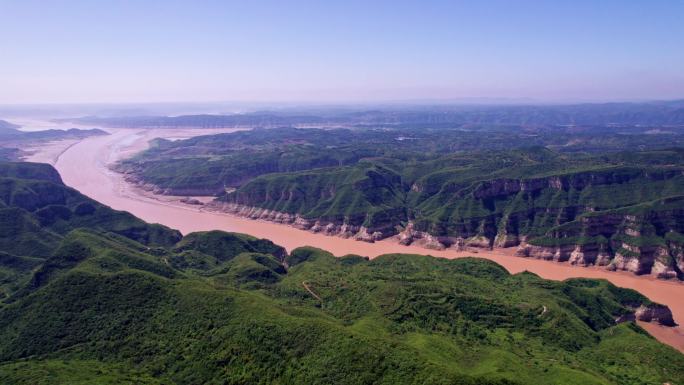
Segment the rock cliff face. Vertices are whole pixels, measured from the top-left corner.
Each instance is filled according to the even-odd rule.
[[[681,279],[684,266],[684,247],[673,237],[666,234],[661,238],[650,234],[644,234],[627,226],[625,222],[634,226],[639,221],[633,216],[627,216],[618,221],[619,215],[607,217],[602,226],[594,226],[600,217],[583,218],[583,222],[591,223],[596,232],[582,231],[585,238],[581,239],[570,234],[556,233],[550,238],[536,239],[542,244],[534,244],[535,239],[519,242],[517,237],[499,235],[493,240],[483,236],[474,235],[470,237],[439,236],[415,229],[414,222],[409,222],[403,229],[391,228],[370,228],[347,221],[337,222],[305,218],[298,214],[285,213],[261,208],[230,203],[213,202],[208,207],[212,209],[245,217],[290,225],[303,230],[362,241],[372,242],[395,235],[402,245],[416,245],[435,250],[453,249],[459,251],[475,248],[507,247],[518,244],[517,256],[566,262],[582,266],[602,266],[612,270],[624,270],[639,274],[651,274],[658,278],[669,279]],[[550,240],[571,240],[568,244],[543,245]],[[656,245],[644,243],[644,239],[651,242],[664,242]],[[640,245],[632,244],[640,241]]]
[[[675,278],[683,279],[684,256],[682,252],[684,223],[683,197],[675,197],[656,201],[627,209],[620,209],[605,213],[595,213],[581,217],[577,220],[556,227],[543,236],[532,239],[519,246],[518,255],[522,256],[563,261],[568,261],[573,264],[606,266],[610,269],[630,271],[636,274],[651,274],[658,278],[670,279]]]
[[[460,251],[470,248],[491,248],[491,242],[487,237],[475,235],[467,238],[450,236],[438,236],[422,231],[416,230],[413,222],[409,222],[407,226],[398,234],[399,242],[405,245],[415,244],[429,249],[442,250],[449,248]]]
[[[684,279],[682,267],[684,267],[684,260],[681,254],[675,254],[674,250],[679,249],[680,245],[652,247],[639,247],[623,243],[615,252],[609,245],[583,244],[555,246],[540,246],[528,244],[521,245],[515,254],[524,257],[529,257],[564,262],[584,266],[604,266],[610,270],[620,270],[629,271],[639,275],[649,274],[662,279]]]
[[[681,170],[665,170],[654,172],[647,172],[642,169],[632,168],[625,168],[615,172],[596,172],[592,171],[580,172],[562,176],[553,176],[541,178],[522,179],[498,179],[480,183],[471,193],[477,199],[483,199],[514,194],[521,192],[537,192],[545,189],[562,190],[582,190],[588,187],[593,186],[624,184],[637,179],[644,178],[654,181],[671,179],[681,175]]]
[[[656,322],[662,325],[667,326],[677,326],[674,320],[670,309],[666,306],[658,304],[651,304],[649,305],[642,305],[637,308],[635,312],[635,316],[637,320],[648,322]]]
[[[468,246],[483,247],[518,247],[518,255],[586,266],[591,265],[605,266],[610,269],[631,271],[637,274],[652,274],[659,278],[683,278],[684,212],[684,197],[674,197],[684,191],[682,171],[678,169],[626,168],[609,170],[591,171],[529,179],[494,179],[477,183],[465,188],[461,188],[433,201],[444,202],[436,209],[419,207],[421,215],[414,218],[415,224],[406,230],[402,240],[407,245],[413,240],[430,239],[432,247]],[[415,184],[411,187],[416,191],[425,191],[426,187]],[[444,189],[438,194],[445,195]]]
[[[615,320],[616,323],[628,322],[637,320],[645,322],[653,322],[664,326],[673,327],[678,325],[674,320],[671,310],[667,306],[653,303],[646,305],[636,305],[632,306],[633,312],[622,315]]]
[[[236,190],[217,199],[213,205],[216,209],[233,213],[246,217],[290,224],[303,229],[367,241],[373,241],[398,234],[397,226],[407,219],[407,209],[402,205],[403,197],[403,186],[401,178],[394,171],[370,164],[366,164],[356,170],[345,170],[344,175],[330,174],[326,171],[316,171],[282,175],[278,174],[256,179]]]
[[[272,222],[290,225],[299,229],[332,236],[337,236],[345,238],[352,238],[360,241],[373,242],[387,237],[393,235],[391,229],[370,229],[364,226],[350,224],[348,220],[344,220],[341,224],[329,221],[308,219],[298,214],[293,214],[280,212],[251,206],[247,206],[233,203],[221,203],[216,201],[204,207],[256,220],[264,220]]]
[[[245,191],[240,190],[214,202],[214,208],[247,217],[289,224],[306,230],[372,242],[395,235],[403,245],[416,244],[427,248],[464,250],[470,248],[518,247],[519,256],[545,259],[585,266],[595,265],[668,279],[684,279],[684,197],[659,198],[664,195],[681,192],[684,185],[682,170],[629,168],[582,172],[528,179],[499,178],[456,187],[428,188],[419,182],[407,185],[392,171],[376,167],[366,170],[347,185],[322,173],[304,174],[253,181]],[[412,208],[409,194],[425,194],[429,190],[432,196]],[[259,206],[288,208],[284,210],[264,208]],[[353,210],[347,210],[352,205],[359,205]]]

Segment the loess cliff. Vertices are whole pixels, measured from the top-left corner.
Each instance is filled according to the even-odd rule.
[[[256,178],[238,189],[219,198],[212,207],[247,217],[294,225],[301,229],[369,241],[395,236],[404,244],[417,243],[429,248],[467,248],[518,247],[520,256],[566,261],[581,265],[595,265],[642,274],[652,274],[660,278],[683,278],[684,198],[679,195],[684,189],[684,171],[678,166],[609,166],[559,172],[533,177],[505,177],[473,181],[462,174],[473,170],[452,169],[450,173],[440,170],[441,185],[432,174],[419,178],[409,184],[405,175],[394,166],[374,162],[360,162],[356,167],[272,175]]]

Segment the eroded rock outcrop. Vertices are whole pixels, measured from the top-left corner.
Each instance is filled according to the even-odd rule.
[[[664,279],[683,279],[684,253],[682,253],[682,237],[680,232],[684,223],[684,209],[669,207],[671,200],[663,200],[641,208],[641,212],[636,211],[628,212],[615,211],[603,214],[597,213],[581,217],[579,220],[556,227],[545,236],[531,239],[528,243],[521,244],[517,252],[519,256],[567,261],[573,264],[605,266],[611,270],[629,271],[639,275],[648,274]]]
[[[398,234],[399,243],[405,245],[415,244],[430,249],[439,250],[443,250],[453,245],[458,247],[462,247],[462,240],[443,237],[441,239],[426,232],[416,230],[413,222],[409,222],[405,228]]]
[[[633,308],[634,311],[629,313],[624,314],[614,320],[617,323],[636,321],[651,322],[670,327],[678,326],[673,317],[671,310],[667,306],[653,303],[645,305],[643,304],[636,307],[636,304]]]
[[[665,326],[677,326],[673,318],[671,311],[667,306],[658,304],[651,304],[647,305],[642,305],[637,308],[634,314],[636,319],[640,321],[649,322],[655,322]]]
[[[437,250],[452,249],[461,251],[471,248],[518,247],[517,256],[557,261],[582,266],[602,266],[608,269],[629,271],[638,274],[650,274],[663,279],[682,279],[682,268],[684,264],[684,247],[673,238],[666,241],[666,234],[661,236],[643,226],[644,218],[636,215],[622,215],[615,213],[582,217],[574,224],[559,227],[553,230],[542,240],[506,233],[505,228],[492,237],[481,234],[466,233],[467,236],[454,236],[438,235],[419,229],[412,220],[402,229],[386,226],[374,228],[352,223],[346,218],[339,222],[305,218],[298,214],[287,213],[221,201],[215,201],[207,207],[245,217],[290,225],[303,230],[362,241],[371,242],[393,236],[403,245],[414,245]],[[659,212],[662,222],[672,221]],[[647,223],[655,221],[652,216]]]
[[[372,242],[389,237],[397,233],[391,229],[373,229],[360,225],[352,225],[345,221],[341,223],[337,223],[320,220],[307,219],[298,214],[285,213],[256,207],[253,207],[232,203],[219,202],[215,201],[205,206],[207,208],[240,216],[256,220],[263,220],[283,224],[290,225],[299,229],[332,236],[338,236],[344,238],[352,238],[359,241]]]

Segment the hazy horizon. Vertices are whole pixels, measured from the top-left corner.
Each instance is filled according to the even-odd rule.
[[[557,103],[668,100],[684,98],[684,53],[682,49],[684,2],[673,0],[645,2],[583,1],[561,4],[538,1],[489,1],[476,4],[462,1],[400,2],[297,2],[143,1],[91,2],[85,0],[0,2],[0,38],[4,60],[0,66],[0,104],[234,103],[315,104],[446,102],[465,99]]]

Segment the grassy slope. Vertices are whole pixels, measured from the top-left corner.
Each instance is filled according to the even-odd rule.
[[[634,324],[613,325],[613,319],[629,310],[627,306],[649,301],[638,293],[595,280],[546,281],[528,273],[511,275],[495,263],[478,259],[447,260],[415,255],[386,255],[370,261],[358,256],[335,257],[320,249],[300,248],[287,255],[283,249],[266,240],[216,231],[190,234],[179,241],[169,229],[164,244],[151,243],[138,232],[120,231],[122,221],[143,229],[147,225],[134,218],[100,207],[80,219],[70,207],[95,203],[56,182],[34,184],[41,179],[8,178],[31,200],[4,199],[6,209],[23,210],[38,230],[54,234],[55,240],[46,244],[47,257],[33,258],[29,249],[21,257],[0,249],[1,268],[23,273],[25,278],[6,288],[8,297],[0,303],[0,382],[11,384],[51,383],[222,384],[364,384],[492,384],[515,383],[544,384],[601,384],[684,383],[684,355],[652,339]],[[72,215],[47,224],[37,219],[41,201],[61,196]],[[32,212],[16,206],[27,202],[37,205]],[[26,231],[19,229],[11,237],[22,237]],[[11,221],[0,216],[0,226]]]
[[[582,384],[684,382],[684,356],[646,336],[636,325],[611,326],[611,317],[625,310],[622,301],[648,301],[631,291],[619,290],[604,281],[582,280],[555,283],[527,274],[510,276],[498,265],[479,259],[450,261],[413,255],[387,255],[370,262],[355,256],[337,259],[319,249],[297,249],[286,259],[291,268],[273,280],[261,275],[229,274],[254,267],[254,263],[272,266],[277,259],[234,256],[223,271],[205,274],[179,272],[169,279],[153,273],[155,266],[133,268],[107,246],[31,293],[0,310],[0,360],[0,377],[11,383],[51,375],[68,383],[72,377],[91,375],[103,382],[136,377],[137,383],[493,383],[506,378],[517,383]],[[642,349],[648,349],[654,359],[646,365],[640,364]],[[303,282],[322,299],[317,299],[303,286]],[[639,350],[624,348],[636,344]]]
[[[67,234],[73,230],[83,227],[103,232],[111,233],[137,241],[149,247],[170,246],[180,239],[180,233],[160,225],[146,223],[126,212],[116,211],[86,197],[63,184],[57,172],[50,165],[30,163],[0,163],[0,251],[5,255],[1,258],[4,262],[0,270],[0,297],[8,296],[24,284],[29,279],[32,268],[41,261],[51,256]]]

